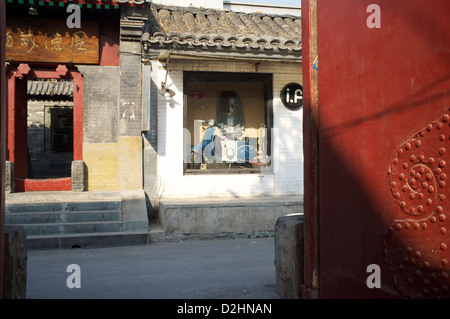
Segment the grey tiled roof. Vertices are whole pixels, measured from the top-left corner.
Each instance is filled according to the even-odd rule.
[[[147,34],[144,33],[144,42],[148,42],[150,50],[157,50],[170,49],[181,51],[191,51],[199,53],[206,53],[236,55],[244,55],[294,57],[301,57],[301,22],[300,17],[287,15],[285,16],[256,13],[252,14],[201,8],[165,6],[153,4],[149,20],[149,29]]]
[[[8,0],[8,3],[16,3],[22,5],[32,5],[45,6],[49,5],[54,6],[59,3],[78,4],[81,6],[90,5],[94,5],[94,7],[98,5],[104,6],[105,5],[128,5],[141,6],[147,3],[152,1],[150,0],[82,0],[84,1],[76,0],[41,0],[32,2],[27,0],[26,1],[20,0]]]
[[[44,96],[73,96],[73,81],[63,81],[41,80],[27,80],[27,94],[36,96],[40,95]]]
[[[116,0],[118,4],[126,4],[131,3],[141,5],[139,4],[144,4],[144,3],[149,1],[147,0]],[[107,2],[109,0],[103,0]]]

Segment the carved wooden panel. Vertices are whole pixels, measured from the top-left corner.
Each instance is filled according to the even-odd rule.
[[[66,20],[61,19],[49,19],[18,17],[7,17],[6,40],[6,59],[13,59],[14,61],[33,62],[43,62],[66,63],[94,64],[99,63],[99,26],[97,21],[83,21],[81,27],[71,29],[67,27]]]

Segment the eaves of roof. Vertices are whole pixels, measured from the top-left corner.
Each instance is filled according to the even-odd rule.
[[[5,0],[9,3],[12,3],[24,5],[29,5],[48,6],[50,7],[55,6],[59,6],[67,4],[77,4],[81,6],[115,6],[125,5],[126,6],[143,6],[146,2],[150,2],[150,0]]]
[[[169,50],[173,52],[180,52],[222,56],[257,57],[284,58],[301,58],[302,49],[301,42],[301,22],[300,17],[287,15],[272,15],[256,13],[252,14],[201,8],[165,6],[153,4],[149,18],[149,27],[148,34],[144,33],[143,39],[144,45],[147,45],[147,51],[158,51]]]
[[[73,81],[60,81],[44,80],[46,81],[38,80],[28,80],[27,83],[27,94],[34,96],[73,96]]]

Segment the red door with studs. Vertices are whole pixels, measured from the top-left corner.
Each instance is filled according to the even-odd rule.
[[[304,0],[302,4],[303,38],[305,188],[304,285],[302,291],[303,297],[336,298],[450,298],[450,198],[450,18],[450,2],[445,0],[428,1],[410,0]]]

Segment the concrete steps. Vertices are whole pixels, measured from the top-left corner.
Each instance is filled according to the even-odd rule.
[[[23,226],[27,235],[27,248],[31,250],[40,249],[77,248],[118,246],[131,245],[143,245],[148,244],[151,236],[155,237],[163,235],[162,230],[157,229],[149,232],[145,200],[145,195],[141,192],[128,193],[112,192],[99,193],[91,192],[76,193],[72,192],[42,192],[38,193],[16,193],[7,195],[5,203],[5,223],[9,225],[18,225]]]

